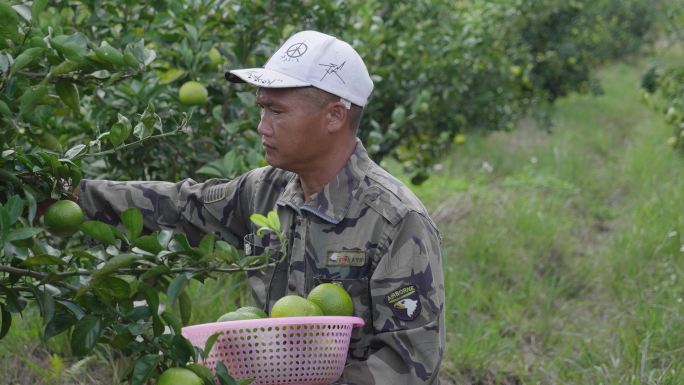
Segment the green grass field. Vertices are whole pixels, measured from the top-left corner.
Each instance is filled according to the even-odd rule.
[[[443,374],[456,384],[684,384],[684,286],[683,282],[684,240],[684,159],[665,143],[671,132],[660,116],[642,102],[639,87],[640,69],[623,63],[602,70],[603,96],[570,96],[558,102],[551,133],[540,129],[531,122],[522,122],[518,129],[482,137],[472,136],[445,161],[443,169],[415,191],[426,203],[441,228],[444,244],[447,303],[448,348]]]
[[[554,111],[551,132],[539,128],[531,121],[522,121],[516,130],[481,137],[472,135],[444,161],[443,168],[415,190],[429,208],[442,232],[446,279],[448,344],[443,367],[444,383],[467,384],[684,384],[684,247],[684,202],[679,194],[684,190],[684,159],[665,143],[671,132],[660,116],[643,103],[638,85],[643,66],[617,64],[600,72],[605,93],[600,96],[571,96],[560,100]],[[0,347],[0,384],[114,383],[123,370],[105,351],[87,362],[64,359],[50,353],[66,353],[67,340],[61,335],[46,348],[39,344],[40,326],[36,315],[29,315],[25,321],[18,321]],[[195,286],[194,322],[208,321],[235,307],[236,295],[245,289],[237,283],[212,284],[208,291]],[[85,370],[94,360],[100,369]]]

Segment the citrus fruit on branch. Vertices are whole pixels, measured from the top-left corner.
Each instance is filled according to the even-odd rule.
[[[76,232],[83,221],[84,217],[83,211],[81,209],[75,202],[68,200],[61,200],[52,204],[46,211],[44,215],[44,223],[47,228],[52,234],[63,237],[72,235]]]

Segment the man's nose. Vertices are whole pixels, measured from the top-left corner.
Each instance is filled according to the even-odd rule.
[[[257,127],[257,132],[261,135],[269,136],[272,135],[273,131],[270,125],[264,115],[263,113],[260,120],[260,121]]]

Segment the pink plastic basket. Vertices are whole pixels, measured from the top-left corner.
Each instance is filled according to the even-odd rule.
[[[220,334],[209,354],[202,364],[214,370],[217,362],[222,361],[234,378],[255,377],[254,385],[325,385],[333,383],[340,377],[344,367],[349,346],[352,329],[364,325],[363,319],[357,317],[327,316],[274,318],[220,322],[195,325],[182,328],[182,333],[193,345],[203,348],[207,339],[216,332]]]

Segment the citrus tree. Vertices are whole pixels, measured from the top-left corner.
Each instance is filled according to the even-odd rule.
[[[642,87],[645,92],[644,97],[646,102],[664,115],[665,122],[673,128],[673,135],[668,138],[668,144],[680,151],[684,151],[684,66],[678,65],[654,65],[648,69],[642,78]],[[684,4],[678,3],[668,3],[661,5],[662,35],[676,47],[680,47],[684,39]],[[650,96],[657,93],[658,97],[654,98]]]

